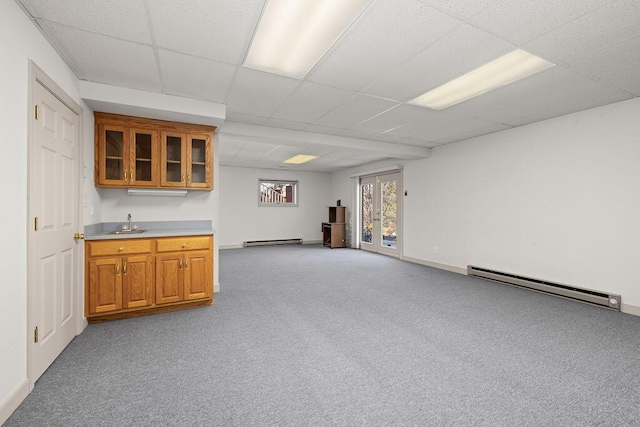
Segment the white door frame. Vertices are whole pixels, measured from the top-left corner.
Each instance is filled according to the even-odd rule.
[[[355,184],[355,204],[356,209],[355,222],[355,231],[352,235],[356,244],[353,246],[362,249],[362,243],[360,238],[361,228],[361,204],[362,200],[361,187],[361,180],[373,177],[379,177],[391,174],[398,173],[399,177],[397,187],[397,202],[400,213],[397,217],[397,233],[400,238],[398,242],[396,254],[385,251],[377,251],[375,252],[397,257],[402,260],[403,258],[403,222],[404,214],[403,197],[404,193],[403,182],[403,168],[394,168],[392,169],[386,169],[372,173],[359,175],[356,177],[353,176]]]
[[[77,211],[79,232],[82,232],[84,225],[83,201],[84,187],[84,154],[83,109],[39,67],[33,61],[29,60],[29,68],[27,126],[28,161],[27,190],[27,213],[28,217],[27,226],[27,327],[27,376],[29,383],[29,392],[33,391],[34,383],[32,373],[32,346],[33,332],[31,328],[33,316],[32,310],[33,286],[32,279],[34,266],[32,260],[33,245],[32,240],[33,215],[30,211],[30,192],[33,151],[33,116],[35,109],[34,95],[35,85],[40,84],[48,90],[79,117],[78,136],[78,154],[77,158],[78,184]],[[74,280],[78,287],[75,293],[75,309],[78,314],[76,321],[76,335],[80,334],[88,324],[84,315],[84,247],[80,241],[76,255],[76,268]]]

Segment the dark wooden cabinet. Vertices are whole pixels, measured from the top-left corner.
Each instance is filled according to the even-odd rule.
[[[346,247],[346,230],[345,213],[346,215],[345,207],[341,206],[333,206],[329,208],[329,221],[322,223],[323,243],[324,246],[332,248],[342,248]]]

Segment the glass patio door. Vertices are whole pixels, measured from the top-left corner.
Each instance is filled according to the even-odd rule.
[[[360,229],[359,236],[361,248],[367,250],[400,257],[401,241],[400,225],[402,201],[399,196],[401,189],[401,172],[396,172],[387,174],[361,178],[360,185]]]

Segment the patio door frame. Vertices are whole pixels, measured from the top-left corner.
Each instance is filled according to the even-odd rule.
[[[402,259],[403,255],[403,173],[402,169],[395,169],[377,173],[360,176],[358,180],[357,191],[357,223],[356,236],[359,248],[373,252],[383,254]],[[374,211],[376,205],[380,205],[381,190],[382,184],[386,178],[390,178],[392,174],[397,176],[396,190],[397,194],[396,203],[396,247],[395,249],[382,245],[382,217],[374,222],[374,229],[377,229],[373,236],[371,245],[362,241],[362,184],[368,182],[374,182]]]

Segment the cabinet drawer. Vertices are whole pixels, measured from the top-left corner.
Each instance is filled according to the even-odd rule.
[[[212,240],[211,236],[187,236],[180,238],[176,238],[158,239],[156,248],[157,252],[166,252],[186,250],[211,249],[212,245]]]
[[[91,256],[119,255],[125,254],[144,253],[151,252],[151,240],[147,239],[132,239],[128,240],[119,240],[97,241],[88,241],[88,254]]]

